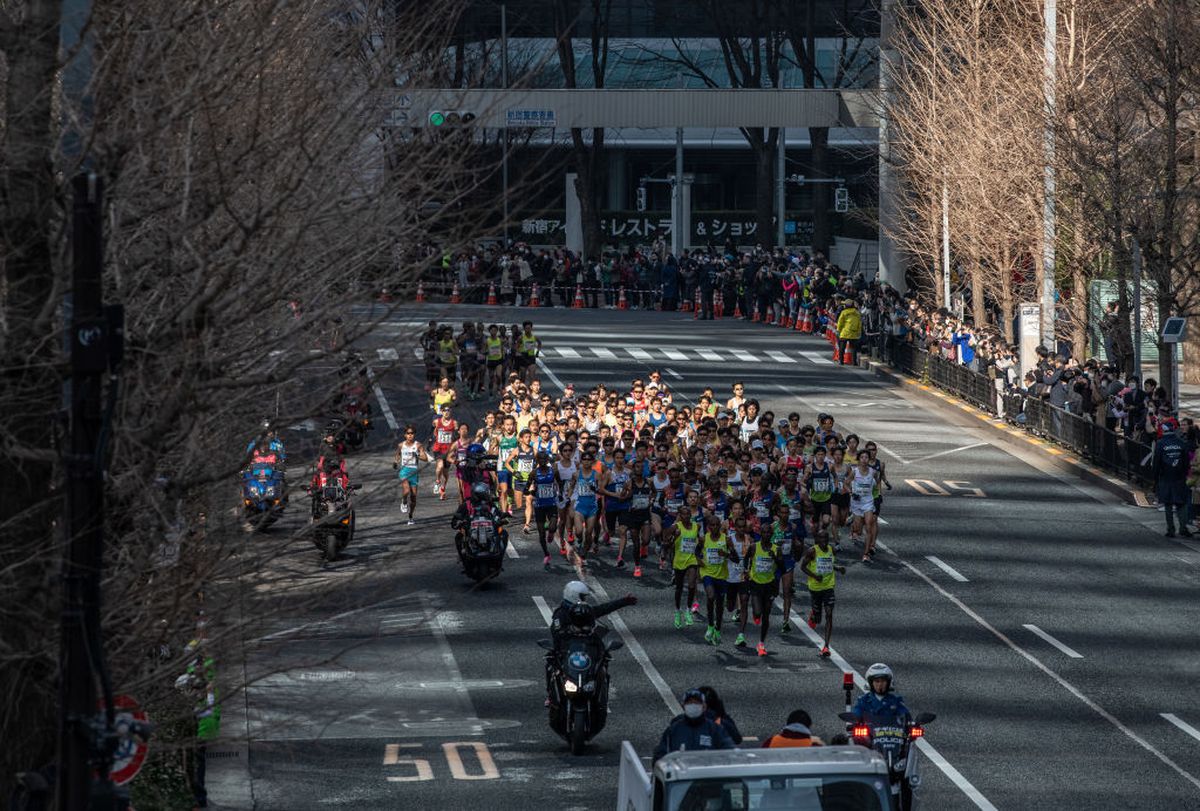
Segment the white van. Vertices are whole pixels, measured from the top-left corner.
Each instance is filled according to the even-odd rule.
[[[839,746],[675,752],[661,758],[648,776],[630,742],[622,744],[618,801],[618,811],[793,811],[887,811],[891,804],[887,764],[877,752],[860,746]]]

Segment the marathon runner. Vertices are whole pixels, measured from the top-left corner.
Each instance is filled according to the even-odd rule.
[[[404,428],[404,439],[398,444],[392,468],[398,471],[397,475],[401,490],[401,514],[408,514],[407,525],[415,524],[415,509],[419,486],[419,461],[430,462],[430,456],[426,451],[422,443],[415,438],[416,430],[414,426],[409,425]]]

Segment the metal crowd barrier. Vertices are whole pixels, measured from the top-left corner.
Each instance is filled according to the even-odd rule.
[[[936,356],[916,346],[890,337],[869,347],[872,356],[913,377],[936,386],[1031,433],[1066,447],[1096,465],[1146,487],[1153,486],[1154,478],[1151,466],[1152,446],[1108,429],[1088,418],[1051,405],[1045,400],[1018,392],[1000,392],[993,379],[950,360]]]

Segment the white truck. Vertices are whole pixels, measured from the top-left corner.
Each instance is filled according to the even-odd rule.
[[[862,746],[836,746],[672,752],[655,763],[651,774],[647,774],[636,751],[628,741],[622,743],[617,811],[777,811],[798,809],[805,811],[887,811],[891,806],[888,765],[880,753]]]

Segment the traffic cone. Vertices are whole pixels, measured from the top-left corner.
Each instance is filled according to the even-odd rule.
[[[461,296],[458,283],[456,281],[453,286],[451,295],[450,304],[457,304],[461,303]]]
[[[723,294],[719,290],[714,293],[713,315],[715,319],[720,319],[723,315]]]
[[[692,307],[691,300],[683,299],[680,305],[680,310],[684,312],[691,311]]]
[[[572,306],[573,309],[581,309],[585,307],[585,304],[581,284],[577,284],[574,300]]]
[[[740,309],[740,297],[735,297],[735,309],[733,315],[733,317],[740,319],[743,315]]]
[[[539,290],[538,285],[534,283],[531,289],[531,293],[529,303],[529,307],[540,307]]]
[[[782,326],[786,329],[792,329],[795,323],[795,319],[789,314],[785,315],[784,321]]]
[[[494,283],[490,283],[487,300],[487,305],[496,305],[497,303],[496,291]]]
[[[804,332],[803,326],[805,317],[807,313],[807,309],[800,308],[794,321],[792,326],[795,332],[796,331]]]
[[[388,288],[385,287],[381,289],[379,297],[379,301],[383,303],[389,303],[392,301],[392,297]]]
[[[628,305],[626,297],[625,287],[621,286],[619,289],[619,295],[617,305],[617,309],[622,310],[628,310]]]
[[[693,307],[697,318],[699,313],[703,308],[702,305],[701,293],[698,287],[695,292]]]
[[[423,286],[423,282],[418,282],[418,287],[416,292],[415,303],[421,303],[426,301],[425,293]]]
[[[755,307],[752,312],[751,317],[751,321],[756,322],[760,321],[760,317],[759,312],[757,307]]]
[[[808,308],[801,308],[801,318],[798,327],[803,333],[811,333],[812,327],[812,321],[811,310]]]
[[[841,360],[843,364],[851,365],[855,365],[855,358],[853,344],[852,342],[848,342],[842,354]]]

